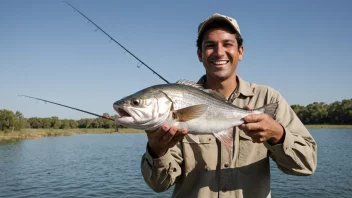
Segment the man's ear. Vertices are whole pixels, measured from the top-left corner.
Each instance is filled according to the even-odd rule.
[[[198,58],[201,63],[202,61],[202,53],[198,48],[197,52]]]
[[[244,48],[243,45],[238,49],[239,53],[239,60],[241,61],[243,57],[244,52]]]

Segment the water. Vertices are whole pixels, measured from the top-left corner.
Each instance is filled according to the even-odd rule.
[[[125,137],[118,134],[88,134],[63,137],[54,137],[32,140],[27,140],[12,144],[0,145],[0,197],[105,197],[155,197],[170,197],[172,189],[163,193],[154,193],[145,183],[140,172],[140,162],[141,156],[145,150],[146,134],[132,134],[126,135],[142,143],[136,143]],[[313,176],[305,177],[289,176],[284,174],[277,169],[274,163],[272,163],[272,197],[352,197],[352,129],[310,129],[311,132],[318,144],[318,168]]]

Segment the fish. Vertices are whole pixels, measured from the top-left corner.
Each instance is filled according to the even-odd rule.
[[[180,128],[186,128],[189,134],[199,135],[204,134],[212,134],[222,143],[229,147],[233,146],[233,127],[240,125],[244,122],[243,118],[249,115],[265,113],[274,119],[276,110],[278,106],[278,102],[267,104],[257,109],[248,110],[238,107],[227,101],[226,97],[222,94],[210,89],[205,89],[201,85],[191,81],[184,80],[180,80],[174,83],[154,85],[143,89],[114,102],[113,107],[119,116],[114,120],[115,124],[131,128],[146,130],[154,130],[160,127],[164,124],[171,126],[176,126]],[[196,142],[200,142],[196,135],[190,138]]]

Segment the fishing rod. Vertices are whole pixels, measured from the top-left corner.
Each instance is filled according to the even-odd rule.
[[[95,23],[86,16],[81,12],[69,3],[66,1],[62,1],[64,2],[71,7],[80,14],[94,25],[100,30],[113,41],[121,47],[127,52],[131,55],[136,59],[143,65],[153,72],[153,74],[155,74],[164,81],[168,84],[170,84],[170,82],[168,81],[159,74],[154,70],[146,64],[131,52],[127,49],[121,44],[118,42],[112,37],[101,28]],[[137,67],[139,68],[140,66],[138,63]]]
[[[47,100],[34,97],[25,95],[17,95],[20,97],[25,97],[38,100],[46,102],[57,105],[72,109],[86,113],[92,115],[102,118],[114,121],[114,119],[113,119],[108,116],[95,114],[95,113],[90,112],[80,109],[72,107],[65,105],[50,101]]]

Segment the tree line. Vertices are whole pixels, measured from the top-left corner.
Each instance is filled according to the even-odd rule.
[[[37,117],[25,118],[22,113],[18,111],[14,112],[9,110],[4,109],[0,111],[0,131],[17,131],[26,128],[43,129],[41,128],[47,129],[51,128],[56,129],[85,128],[125,128],[122,126],[116,126],[113,121],[101,118],[83,118],[78,120],[68,119],[60,119],[55,116],[47,118],[39,118]],[[345,99],[341,101],[336,101],[330,104],[328,104],[321,102],[315,102],[306,106],[298,105],[291,105],[291,107],[304,124],[352,124],[352,99]],[[107,112],[102,115],[115,119],[117,115],[110,116]]]
[[[24,128],[41,129],[62,129],[85,128],[107,128],[105,129],[114,128],[125,128],[122,126],[116,126],[112,120],[108,120],[103,118],[83,118],[78,120],[70,119],[60,119],[56,116],[44,118],[40,118],[36,117],[25,118],[21,112],[17,111],[15,113],[9,110],[5,109],[0,110],[0,131],[4,131],[7,132],[12,131],[16,131],[20,130]],[[110,116],[107,112],[102,115],[115,119],[117,115]]]
[[[345,99],[341,101],[336,101],[330,104],[326,104],[322,102],[315,102],[306,106],[298,105],[291,105],[291,107],[304,124],[338,124],[336,125],[342,124],[346,125],[347,124],[352,124],[352,99]]]

